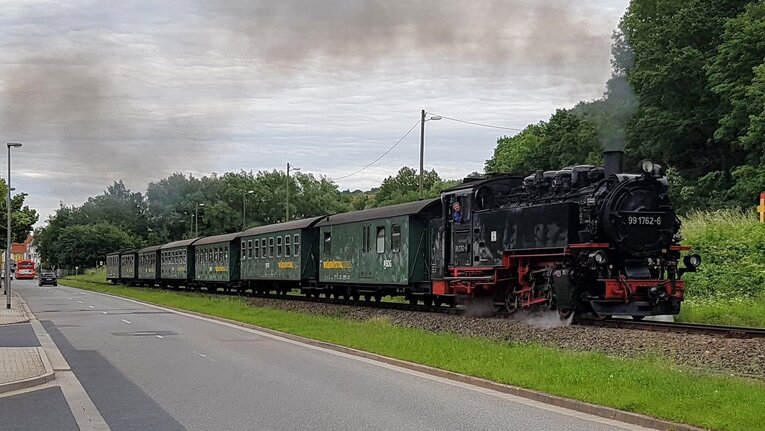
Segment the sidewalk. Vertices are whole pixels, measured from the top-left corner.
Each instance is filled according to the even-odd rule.
[[[31,387],[45,383],[54,379],[54,371],[42,347],[5,347],[0,339],[0,394],[8,392]],[[34,317],[22,299],[14,294],[12,298],[12,306],[9,310],[4,302],[0,311],[0,326],[28,323]]]

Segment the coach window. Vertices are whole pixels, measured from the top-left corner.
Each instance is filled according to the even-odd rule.
[[[284,237],[285,253],[285,257],[289,257],[291,254],[291,239],[289,235],[285,235]]]
[[[241,248],[240,259],[243,260],[246,258],[246,241],[242,240],[244,241],[241,241]]]
[[[401,226],[398,224],[393,224],[391,227],[391,251],[396,253],[400,251],[401,245]]]
[[[381,226],[377,227],[376,250],[378,254],[384,253],[385,249],[385,227]]]
[[[254,242],[253,258],[257,259],[261,255],[259,254],[260,246],[260,242],[257,238]]]
[[[276,241],[277,243],[277,257],[281,257],[282,255],[282,237],[280,236],[278,236]]]
[[[252,259],[253,257],[253,240],[248,240],[247,251],[247,257],[248,259]]]
[[[295,234],[293,238],[294,252],[294,256],[299,256],[300,251],[299,246],[299,238],[300,238],[298,234]]]
[[[261,256],[262,258],[266,258],[267,256],[267,245],[266,240],[264,237],[261,241]]]
[[[229,249],[226,247],[221,247],[222,262],[228,262],[229,254]]]
[[[325,255],[330,255],[331,253],[331,232],[324,232],[323,241],[323,250]]]
[[[274,237],[269,237],[269,257],[273,257],[274,255]]]

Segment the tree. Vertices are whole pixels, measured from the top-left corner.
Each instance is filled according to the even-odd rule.
[[[121,227],[105,223],[69,226],[63,229],[57,239],[52,256],[45,260],[50,265],[72,268],[76,266],[85,267],[95,267],[99,262],[104,261],[107,253],[136,246],[142,242],[138,239],[133,237]]]
[[[712,91],[705,67],[714,59],[721,41],[725,22],[741,13],[748,2],[743,0],[633,0],[622,21],[621,29],[634,54],[634,65],[625,66],[627,77],[640,101],[640,107],[629,130],[630,140],[640,146],[639,152],[655,160],[661,160],[676,168],[679,174],[690,179],[696,179],[711,171],[727,171],[741,162],[746,155],[728,142],[716,140],[714,134],[722,112],[720,96]]]
[[[24,193],[18,193],[12,196],[11,205],[11,217],[12,227],[11,238],[12,242],[22,242],[26,240],[28,236],[32,231],[32,226],[37,222],[39,217],[37,211],[23,204],[27,195]],[[4,224],[7,219],[7,199],[2,198],[0,205],[0,219]],[[6,183],[0,179],[0,196],[7,196],[8,191]],[[3,250],[7,249],[6,235],[2,233],[0,240],[0,244],[3,248]]]
[[[744,13],[726,22],[722,40],[715,56],[706,68],[711,89],[721,100],[725,107],[725,113],[719,122],[719,126],[715,133],[715,138],[745,148],[750,156],[748,161],[759,163],[763,153],[762,144],[761,121],[765,116],[765,53],[765,2],[760,1],[748,5]]]
[[[387,177],[382,183],[378,191],[375,192],[372,204],[372,207],[378,207],[397,204],[419,200],[419,174],[415,169],[405,166],[400,169],[395,177],[391,176]],[[425,197],[431,198],[439,195],[442,188],[444,188],[444,183],[434,169],[430,171],[425,171],[423,177],[423,188],[425,192]]]

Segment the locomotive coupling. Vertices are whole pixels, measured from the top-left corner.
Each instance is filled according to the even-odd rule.
[[[649,289],[648,292],[649,297],[653,299],[659,298],[661,300],[665,300],[669,297],[668,296],[665,289],[661,286],[654,286]]]

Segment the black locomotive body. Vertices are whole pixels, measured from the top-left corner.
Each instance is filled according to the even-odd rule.
[[[678,314],[685,284],[680,279],[683,272],[694,270],[699,261],[696,256],[686,260],[684,269],[678,266],[683,247],[678,244],[678,232],[680,225],[668,196],[668,185],[659,168],[648,161],[641,163],[643,172],[639,174],[622,174],[620,152],[605,153],[605,167],[577,166],[556,171],[538,172],[528,177],[498,176],[465,183],[442,194],[442,219],[434,223],[432,275],[433,294],[477,297],[492,301],[495,307],[510,310],[540,308],[557,309],[563,318],[573,312],[592,312],[599,316],[630,315],[638,319],[649,315]]]

